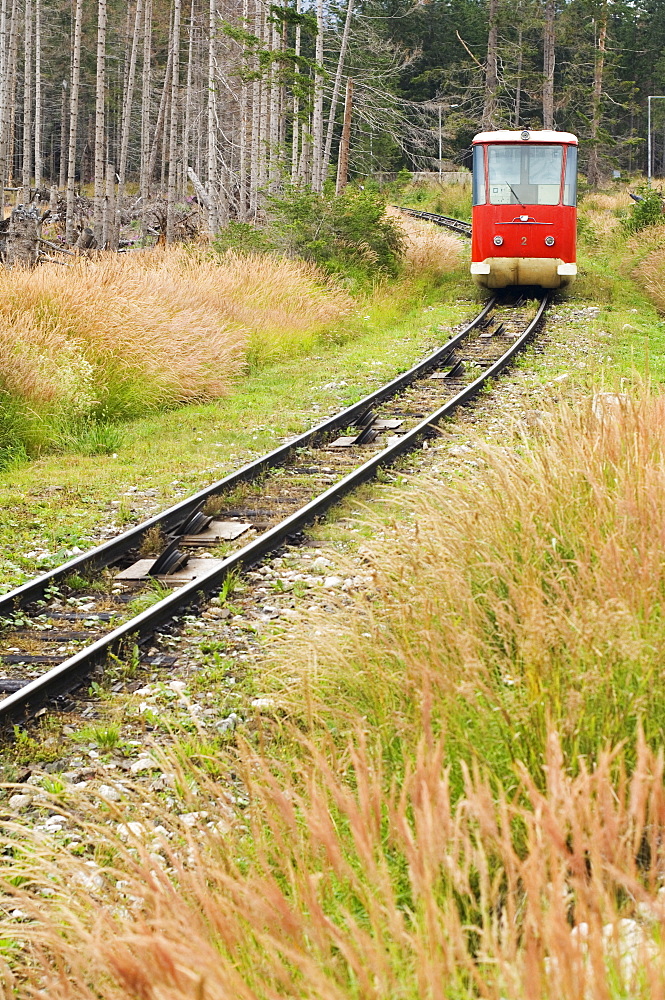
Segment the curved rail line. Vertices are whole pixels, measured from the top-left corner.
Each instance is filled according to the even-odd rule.
[[[475,396],[486,382],[501,372],[530,339],[545,312],[550,297],[544,295],[533,319],[521,333],[515,334],[507,349],[479,375],[390,444],[374,454],[332,486],[219,562],[210,570],[96,640],[0,701],[0,725],[14,722],[75,689],[109,655],[129,642],[136,643],[151,635],[202,596],[220,587],[230,573],[252,565],[325,512],[354,488],[372,478],[381,467],[390,465],[401,455],[417,446],[435,424]],[[0,599],[0,614],[9,614],[38,600],[50,586],[74,572],[108,565],[130,549],[136,549],[146,531],[155,526],[170,527],[182,525],[204,500],[228,490],[236,484],[260,477],[265,471],[285,462],[294,450],[326,436],[330,431],[359,421],[372,404],[388,399],[453,356],[452,352],[474,328],[484,326],[496,300],[494,296],[467,326],[424,360],[357,403],[286,444],[116,538],[25,584]]]
[[[422,219],[452,230],[460,235],[471,238],[472,230],[471,223],[465,221],[442,215],[418,210],[402,206],[392,206],[403,213],[415,218]]]

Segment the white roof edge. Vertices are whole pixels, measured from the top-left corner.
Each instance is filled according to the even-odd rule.
[[[473,143],[486,142],[556,142],[577,144],[579,139],[573,134],[568,132],[553,130],[499,130],[478,133],[473,139]],[[528,131],[530,139],[526,140],[521,138],[523,131]]]

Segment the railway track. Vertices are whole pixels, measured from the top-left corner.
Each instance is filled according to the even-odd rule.
[[[472,228],[471,224],[461,220],[434,213],[416,210],[411,208],[400,206],[393,206],[403,213],[412,217],[424,220],[449,229],[467,238],[471,238]]]
[[[494,296],[471,322],[423,361],[358,402],[289,442],[125,533],[0,597],[0,692],[7,694],[0,702],[0,726],[12,723],[49,705],[63,707],[70,693],[113,657],[139,656],[146,665],[169,667],[168,657],[147,658],[146,643],[159,629],[221,587],[230,574],[253,565],[289,541],[355,487],[375,476],[378,470],[419,445],[439,421],[476,395],[487,381],[501,372],[535,332],[548,304],[547,295],[536,306],[522,299],[512,301]]]

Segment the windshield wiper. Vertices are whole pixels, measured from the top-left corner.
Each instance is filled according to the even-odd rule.
[[[524,208],[526,208],[526,207],[519,197],[516,192],[512,186],[509,182],[506,182],[511,191],[519,204]]]

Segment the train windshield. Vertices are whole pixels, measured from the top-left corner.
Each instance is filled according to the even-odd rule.
[[[489,200],[491,204],[556,205],[560,199],[563,150],[561,145],[491,144],[488,148]]]

